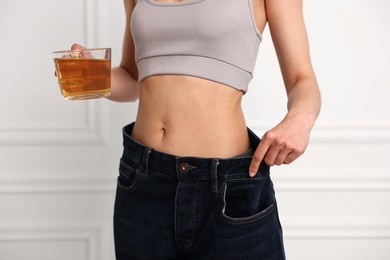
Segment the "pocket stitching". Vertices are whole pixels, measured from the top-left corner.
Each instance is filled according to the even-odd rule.
[[[132,175],[135,175],[133,181],[130,186],[125,186],[121,184],[119,180],[120,176],[118,176],[117,181],[117,186],[122,190],[128,192],[134,192],[136,189],[138,185],[139,180],[138,171],[134,168],[131,167],[121,160],[120,162],[120,166],[122,166],[129,170]],[[131,178],[125,172],[120,169],[119,170],[119,174],[122,174],[124,177],[129,178]]]
[[[275,208],[275,202],[273,202],[267,207],[263,210],[253,215],[246,217],[241,217],[237,218],[231,217],[225,214],[226,200],[227,183],[225,183],[224,182],[222,192],[223,190],[222,199],[222,205],[221,214],[223,219],[227,222],[233,224],[248,224],[254,222],[263,218],[270,214]]]
[[[253,215],[247,217],[235,218],[228,216],[222,211],[222,217],[228,222],[232,224],[248,224],[254,222],[263,218],[270,214],[275,208],[275,204],[273,203],[265,209]]]

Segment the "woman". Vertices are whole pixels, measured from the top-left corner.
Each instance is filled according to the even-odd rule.
[[[139,106],[136,122],[123,128],[124,150],[120,165],[114,217],[116,259],[285,259],[282,236],[272,182],[269,175],[269,166],[289,164],[300,156],[308,145],[309,135],[320,109],[320,94],[310,60],[301,0],[124,0],[127,19],[123,45],[123,53],[121,65],[112,69],[112,92],[108,99],[116,101],[133,101],[139,98]],[[246,91],[251,78],[264,28],[268,24],[278,57],[288,96],[288,113],[278,125],[266,132],[261,141],[246,125],[241,106],[241,100]],[[71,49],[83,49],[81,45],[75,44]]]

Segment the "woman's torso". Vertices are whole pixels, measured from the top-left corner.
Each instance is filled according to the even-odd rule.
[[[223,158],[230,157],[245,152],[249,147],[249,143],[245,120],[241,106],[243,92],[220,83],[202,78],[184,75],[154,75],[141,80],[139,88],[140,92],[138,113],[132,136],[140,142],[159,151],[180,156],[215,157]],[[256,24],[262,32],[266,22],[264,6],[261,0],[253,0]],[[179,1],[171,1],[165,0],[165,2],[181,2]]]

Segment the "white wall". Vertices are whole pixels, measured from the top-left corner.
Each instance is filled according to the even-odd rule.
[[[113,259],[112,213],[117,166],[121,151],[121,126],[135,119],[136,104],[120,104],[102,100],[76,102],[62,100],[53,73],[53,64],[50,51],[66,49],[75,41],[94,47],[113,47],[113,64],[119,61],[124,24],[123,1],[93,0],[42,0],[38,2],[23,0],[1,0],[0,5],[0,155],[0,259],[8,260],[83,259],[94,260]],[[334,259],[375,260],[390,259],[390,168],[388,162],[390,151],[390,76],[390,18],[387,14],[390,9],[390,2],[383,0],[365,1],[361,0],[305,1],[305,14],[310,40],[312,57],[323,95],[323,110],[312,135],[312,142],[305,154],[295,164],[273,168],[273,175],[284,230],[287,255],[290,260]],[[243,101],[248,125],[261,135],[280,120],[286,111],[286,100],[281,77],[269,33],[265,31],[254,78]]]

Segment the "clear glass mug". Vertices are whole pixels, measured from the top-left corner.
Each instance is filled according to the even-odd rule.
[[[111,48],[94,48],[92,49],[57,51],[53,52],[56,73],[61,92],[63,98],[69,100],[82,100],[100,98],[110,95],[111,85]]]

